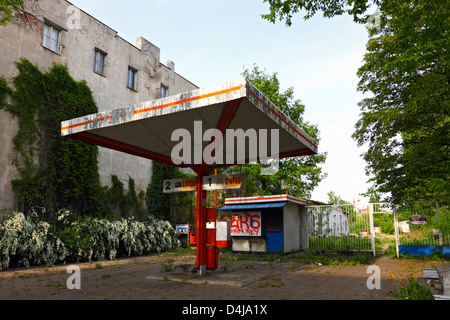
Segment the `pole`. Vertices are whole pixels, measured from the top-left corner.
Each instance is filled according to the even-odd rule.
[[[397,208],[395,205],[393,209],[394,215],[394,226],[395,230],[396,248],[396,253],[398,258],[400,257],[399,246],[399,236],[398,219]]]
[[[437,200],[435,203],[437,218],[437,222],[439,223],[441,222],[439,210],[439,205]],[[443,239],[441,230],[438,231],[439,241],[439,246],[443,246]]]
[[[206,225],[207,216],[206,199],[206,191],[203,190],[203,173],[198,173],[197,178],[197,208],[196,212],[197,228],[197,265],[198,275],[202,276],[206,275],[206,255],[207,257],[206,248],[206,232],[207,234]]]
[[[217,190],[215,190],[215,204],[214,208],[217,209]],[[218,171],[216,168],[215,170],[215,174],[217,177],[218,173]]]
[[[374,228],[374,216],[373,218],[374,210],[374,204],[372,203],[370,204],[369,205],[369,219],[370,227],[371,241],[372,251],[375,258],[376,255],[375,239]]]

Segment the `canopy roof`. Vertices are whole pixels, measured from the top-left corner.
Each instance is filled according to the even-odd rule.
[[[194,122],[201,121],[202,134],[200,136],[203,151],[212,141],[203,141],[203,133],[209,129],[218,129],[224,135],[223,159],[226,159],[226,139],[225,133],[227,129],[241,129],[245,132],[250,129],[254,129],[258,132],[262,129],[268,129],[268,139],[267,153],[270,157],[271,145],[271,139],[270,134],[272,129],[279,129],[279,153],[278,158],[282,158],[318,154],[318,143],[307,134],[271,102],[245,78],[215,86],[196,90],[109,111],[61,122],[61,129],[62,135],[89,143],[165,163],[173,164],[172,151],[181,141],[172,141],[172,133],[178,129],[186,129],[192,136],[191,146],[193,151],[198,146],[198,134],[194,128]],[[203,163],[196,163],[192,151],[192,161],[178,164],[179,167],[189,167],[198,173],[201,169],[205,172],[221,167],[231,166],[237,164],[237,160],[233,163],[207,165]],[[246,162],[251,162],[256,159],[250,159],[249,151],[244,156]]]

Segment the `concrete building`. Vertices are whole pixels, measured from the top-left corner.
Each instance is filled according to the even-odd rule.
[[[9,81],[18,73],[15,64],[22,56],[46,72],[56,60],[66,65],[72,77],[77,80],[85,80],[91,89],[100,112],[106,111],[197,89],[197,86],[175,72],[175,65],[171,60],[164,64],[160,63],[160,49],[149,41],[141,37],[137,39],[136,45],[131,44],[119,36],[117,32],[65,0],[24,0],[25,15],[16,15],[12,22],[5,27],[0,27],[0,76]],[[152,161],[106,149],[99,148],[99,168],[102,184],[109,185],[111,174],[117,175],[126,184],[129,176],[135,180],[137,190],[144,190],[151,181]],[[0,109],[0,217],[14,208],[14,196],[10,182],[18,176],[13,163],[12,139],[16,134],[18,127],[17,121],[6,111]]]

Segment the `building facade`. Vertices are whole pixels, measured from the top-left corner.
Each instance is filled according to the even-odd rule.
[[[56,61],[66,65],[72,77],[76,80],[85,80],[93,93],[99,112],[106,111],[197,89],[197,86],[175,72],[175,65],[171,60],[164,64],[160,62],[160,49],[142,37],[138,38],[134,46],[119,36],[117,32],[65,0],[24,0],[25,14],[17,14],[6,27],[0,27],[0,75],[10,83],[12,78],[18,74],[15,63],[23,57],[44,71],[49,70]],[[110,185],[110,175],[117,175],[126,185],[130,176],[135,180],[137,191],[146,189],[147,185],[151,183],[152,161],[99,147],[99,170],[102,185]],[[5,110],[0,110],[0,199],[0,217],[14,209],[15,205],[11,182],[18,175],[12,162],[13,158],[12,140],[18,129],[17,121]]]

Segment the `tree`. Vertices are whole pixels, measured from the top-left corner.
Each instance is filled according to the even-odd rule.
[[[163,181],[168,179],[189,178],[190,176],[182,172],[178,167],[171,165],[153,161],[152,174],[152,182],[148,185],[146,195],[146,201],[149,214],[163,220],[167,220],[173,224],[191,222],[189,223],[194,223],[195,219],[195,193],[191,192],[176,194],[164,194],[163,189]]]
[[[368,143],[369,149],[363,156],[368,165],[367,172],[373,175],[374,190],[384,193],[391,193],[391,201],[419,200],[432,198],[438,200],[448,199],[450,195],[449,171],[450,157],[449,147],[450,135],[450,114],[449,95],[450,81],[449,54],[450,42],[448,32],[450,26],[449,11],[450,3],[437,0],[416,0],[409,3],[403,3],[383,12],[384,22],[380,29],[371,29],[365,62],[358,72],[360,78],[359,91],[369,92],[373,95],[360,103],[362,113],[353,136],[360,146]]]
[[[287,26],[292,26],[292,16],[302,10],[305,12],[304,19],[306,20],[311,18],[318,12],[322,12],[324,17],[330,18],[338,15],[347,14],[352,15],[355,22],[361,23],[365,23],[370,15],[366,12],[373,6],[377,6],[382,8],[383,10],[385,6],[389,6],[392,1],[372,0],[373,1],[365,0],[283,0],[264,0],[264,2],[268,2],[270,6],[270,13],[262,15],[263,18],[273,23],[284,20]]]
[[[5,26],[11,21],[13,16],[15,12],[23,12],[23,1],[21,0],[0,0],[0,26]]]
[[[247,196],[254,195],[284,194],[288,188],[290,194],[297,197],[309,199],[313,190],[326,176],[319,165],[325,162],[326,158],[326,153],[322,153],[317,155],[309,156],[289,158],[280,160],[279,170],[277,174],[269,176],[261,175],[261,169],[263,165],[259,163],[242,165],[229,169],[234,172],[248,175],[247,188]],[[262,71],[255,65],[251,71],[246,69],[243,74],[248,80],[282,111],[312,137],[318,141],[320,133],[316,125],[310,124],[303,119],[303,115],[305,107],[300,100],[294,100],[294,88],[290,88],[283,92],[280,91],[280,84],[276,73],[269,75]]]
[[[348,204],[350,203],[342,199],[342,197],[337,195],[336,194],[334,191],[329,191],[331,192],[327,193],[328,199],[328,203],[331,204]]]
[[[393,1],[389,0],[263,0],[270,3],[270,13],[262,16],[267,20],[274,23],[278,20],[284,21],[289,27],[292,23],[292,17],[302,9],[305,13],[304,18],[308,19],[320,12],[328,18],[338,15],[351,14],[356,22],[363,23],[368,21],[370,7],[377,8],[379,20],[375,28],[369,29],[369,40],[364,64],[358,72],[360,79],[358,90],[373,95],[360,103],[362,113],[353,136],[359,146],[368,144],[369,149],[363,156],[367,163],[367,173],[375,177],[369,181],[374,182],[372,192],[390,194],[390,200],[395,202],[433,198],[437,200],[448,199],[450,195],[449,170],[450,166],[449,151],[450,132],[449,115],[449,91],[450,77],[448,48],[450,47],[448,31],[450,27],[449,11],[450,5],[449,1],[433,0]]]

